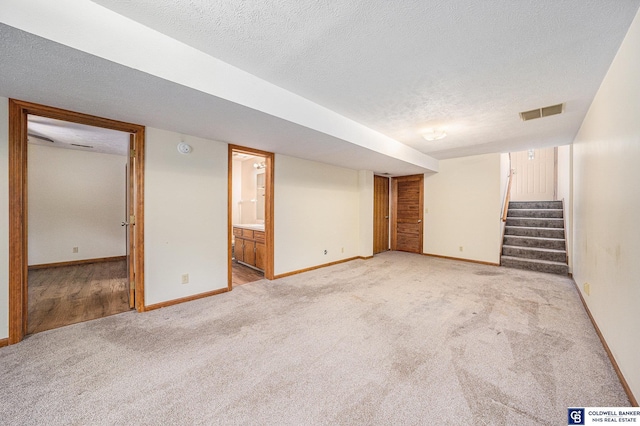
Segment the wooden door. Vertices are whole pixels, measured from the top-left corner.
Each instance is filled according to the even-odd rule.
[[[392,179],[392,221],[391,244],[392,250],[405,251],[415,253],[423,253],[423,193],[424,175],[414,175],[412,176],[397,177]]]
[[[243,253],[244,263],[248,264],[249,265],[255,266],[255,242],[253,241],[248,240],[244,240],[244,249]]]
[[[375,254],[389,250],[389,228],[390,224],[389,217],[389,178],[381,176],[374,176],[374,224],[373,237],[374,241],[373,254]]]
[[[244,262],[244,242],[246,241],[240,238],[236,237],[235,240],[234,253],[236,261],[243,262]]]
[[[557,148],[553,148],[537,149],[530,151],[524,151],[511,154],[511,167],[514,171],[512,178],[510,201],[553,201],[556,197],[555,191],[556,187]]]
[[[126,227],[126,249],[128,273],[129,297],[129,307],[133,309],[135,306],[135,258],[133,252],[135,245],[134,223],[131,222],[134,220],[134,188],[133,184],[135,179],[134,172],[134,167],[135,155],[131,155],[135,150],[135,142],[134,135],[130,134],[129,159],[126,166],[126,210],[125,223],[129,223]]]
[[[265,264],[265,254],[266,254],[265,250],[266,248],[264,243],[255,242],[255,267],[261,270],[264,270]]]

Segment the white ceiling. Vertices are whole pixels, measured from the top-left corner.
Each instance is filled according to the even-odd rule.
[[[217,93],[196,81],[204,67],[196,63],[179,77],[152,71],[147,64],[153,60],[150,52],[144,63],[105,54],[96,34],[74,43],[43,30],[52,14],[43,12],[37,25],[27,22],[38,18],[33,11],[52,7],[41,1],[17,0],[12,2],[13,12],[2,17],[0,55],[13,60],[0,62],[0,95],[56,105],[85,112],[340,165],[406,175],[430,169],[429,159],[410,150],[399,156],[395,140],[438,159],[492,152],[503,152],[571,143],[587,110],[639,6],[640,0],[404,0],[400,3],[378,0],[340,2],[301,0],[250,2],[239,0],[98,0],[94,2],[207,54],[387,136],[371,146],[357,141],[363,129],[333,133],[272,109]],[[565,114],[524,123],[517,112],[565,102]],[[62,2],[75,5],[76,25],[56,24],[69,33],[100,12],[79,0]],[[448,138],[430,143],[420,138],[420,130],[431,126],[446,129]],[[284,104],[289,100],[283,91],[271,97]],[[119,31],[106,34],[116,45]],[[376,132],[365,134],[365,140],[379,137]],[[20,7],[26,12],[16,19]],[[165,48],[167,58],[175,52]],[[393,149],[380,149],[390,143]]]
[[[53,119],[39,116],[28,115],[28,143],[53,147],[126,156],[129,148],[129,134],[124,132]]]

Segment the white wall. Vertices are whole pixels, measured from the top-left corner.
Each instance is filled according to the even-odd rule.
[[[227,175],[228,165],[226,144],[188,136],[183,140],[194,148],[189,155],[180,154],[176,148],[181,139],[181,135],[171,132],[151,128],[147,128],[146,138],[145,191],[145,304],[149,305],[227,287]],[[190,274],[190,284],[181,284],[181,274]]]
[[[640,272],[640,194],[638,165],[640,161],[640,60],[640,12],[638,12],[600,88],[574,141],[573,152],[573,191],[574,247],[573,276],[634,395],[640,398]],[[590,296],[583,292],[584,283],[590,283]]]
[[[424,253],[494,263],[499,263],[499,257],[501,233],[501,210],[502,206],[501,193],[501,154],[488,154],[454,159],[441,160],[439,173],[425,176],[425,199]],[[458,248],[463,246],[463,252]]]
[[[372,171],[360,170],[358,174],[359,202],[359,256],[364,257],[368,257],[373,256],[373,233],[374,195],[374,175]]]
[[[506,198],[506,194],[508,187],[508,180],[510,172],[511,163],[510,162],[510,153],[501,153],[500,156],[500,191],[502,203],[504,207],[504,202]]]
[[[242,190],[241,192],[242,184],[242,161],[237,159],[232,159],[232,164],[232,224],[241,224],[241,210]]]
[[[9,313],[8,300],[8,276],[9,248],[8,189],[8,108],[8,99],[0,97],[0,168],[3,172],[0,173],[0,276],[0,339],[8,338],[8,317]]]
[[[557,182],[557,200],[564,200],[565,234],[567,254],[568,258],[569,272],[572,272],[573,257],[572,242],[572,217],[573,213],[572,192],[572,145],[564,145],[557,148],[558,157]]]
[[[534,149],[534,157],[530,160],[528,151],[511,152],[511,168],[515,170],[512,178],[512,182],[510,198],[513,201],[552,201],[556,200],[555,170],[555,147]]]
[[[264,161],[264,158],[253,158],[242,161],[241,166],[241,201],[240,205],[241,215],[241,224],[253,224],[257,223],[257,200],[258,196],[257,185],[257,175],[265,172],[264,169],[259,170],[254,167],[254,163]]]
[[[359,256],[359,187],[357,171],[276,154],[275,162],[274,239],[274,273],[278,275],[352,257]],[[328,251],[327,255],[322,254],[324,250]]]
[[[85,259],[120,256],[126,255],[126,228],[121,226],[121,222],[126,220],[126,156],[97,153],[28,144],[28,265],[35,265]],[[78,247],[78,253],[72,253],[72,247]]]

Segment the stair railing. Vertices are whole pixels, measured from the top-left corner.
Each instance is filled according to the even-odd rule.
[[[504,202],[502,216],[502,222],[506,222],[508,213],[508,209],[510,200],[510,196],[512,180],[512,176],[514,173],[514,169],[509,168],[511,169],[510,170],[508,177],[508,181],[506,193],[504,198]]]
[[[512,181],[512,175],[514,174],[515,170],[511,168],[511,153],[509,153],[509,171],[506,193],[505,192],[504,202],[501,219],[501,228],[500,251],[498,256],[499,260],[502,254],[505,234],[506,228],[506,223],[508,212],[508,208],[510,200],[511,187]],[[503,262],[500,260],[500,264]]]

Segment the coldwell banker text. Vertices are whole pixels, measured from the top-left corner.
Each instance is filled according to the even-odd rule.
[[[625,411],[615,410],[605,411],[587,410],[588,417],[592,422],[605,423],[637,423],[640,416],[640,411]]]

